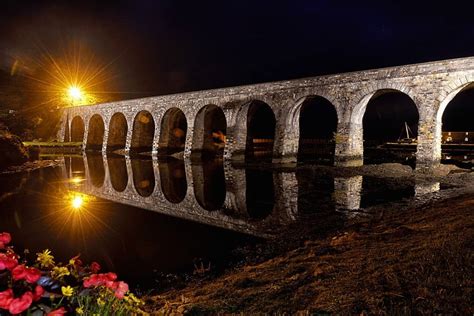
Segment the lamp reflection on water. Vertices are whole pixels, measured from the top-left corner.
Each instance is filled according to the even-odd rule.
[[[86,203],[90,201],[93,198],[90,196],[82,193],[74,192],[69,192],[67,196],[67,200],[69,201],[70,205],[70,206],[74,211],[78,211],[85,207]]]
[[[74,176],[76,177],[74,177],[69,181],[74,184],[79,184],[84,181],[84,179],[80,177]]]

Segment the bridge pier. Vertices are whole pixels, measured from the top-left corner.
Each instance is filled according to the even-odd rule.
[[[435,168],[440,165],[441,155],[441,133],[442,123],[436,121],[436,118],[430,118],[432,119],[420,120],[418,131],[417,146],[416,159],[416,170],[429,170]]]
[[[294,117],[291,116],[291,114],[285,114],[280,112],[277,117],[274,147],[273,154],[272,163],[283,164],[295,164],[297,163],[299,139],[299,124],[294,124]],[[297,120],[300,118],[296,118]]]
[[[340,122],[338,125],[337,132],[335,136],[335,142],[336,144],[334,160],[334,165],[341,167],[355,167],[363,165],[363,129],[362,124],[358,124],[353,122]]]

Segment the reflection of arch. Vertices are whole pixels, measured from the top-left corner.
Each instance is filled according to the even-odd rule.
[[[172,203],[179,203],[184,200],[187,190],[187,185],[186,174],[183,160],[172,159],[168,161],[161,161],[159,164],[159,168],[160,180],[162,188],[162,192],[167,200]]]
[[[66,121],[64,135],[63,141],[65,142],[69,142],[70,141],[70,137],[69,122],[69,116],[67,116]]]
[[[103,142],[105,128],[104,126],[104,122],[101,116],[96,114],[90,118],[86,145],[86,149],[101,150]]]
[[[125,190],[127,186],[128,180],[126,161],[124,157],[118,156],[108,157],[107,156],[107,160],[109,169],[110,181],[113,188],[115,190],[118,192],[121,192]]]
[[[153,168],[153,163],[151,159],[144,160],[138,159],[132,159],[131,162],[133,176],[133,180],[135,188],[139,195],[146,197],[150,196],[153,193],[155,185],[155,180]]]
[[[71,169],[72,177],[75,178],[79,178],[84,179],[85,177],[85,169],[84,160],[82,156],[80,157],[71,157]]]
[[[77,116],[72,119],[71,124],[71,142],[83,142],[84,138],[84,134],[85,128],[83,119],[79,116]]]
[[[154,135],[155,127],[155,123],[153,117],[150,112],[146,111],[140,111],[136,116],[134,120],[132,137],[131,146],[130,150],[136,152],[146,152],[152,150]]]
[[[112,116],[109,124],[109,128],[107,144],[107,151],[113,151],[119,149],[124,149],[126,145],[126,140],[128,128],[127,121],[124,114],[118,112]]]
[[[258,157],[262,157],[271,158],[273,149],[275,134],[276,120],[273,111],[269,105],[259,100],[254,100],[243,105],[237,115],[237,125],[236,136],[245,135],[245,155],[246,159],[250,159]]]
[[[211,156],[222,155],[223,153],[226,140],[226,133],[227,125],[225,115],[221,108],[214,105],[207,105],[201,108],[196,116],[194,124],[193,147],[192,149],[194,153]]]
[[[220,209],[224,204],[226,196],[226,190],[224,170],[222,160],[213,160],[209,161],[203,161],[203,164],[192,164],[193,183],[195,196],[199,204],[206,210],[211,211]]]
[[[295,110],[291,124],[299,131],[298,150],[298,158],[303,159],[326,158],[333,159],[335,149],[334,134],[337,131],[338,117],[336,109],[332,103],[323,97],[317,96],[305,97],[300,103]]]
[[[316,169],[298,169],[296,172],[296,177],[298,189],[298,193],[297,204],[298,214],[313,214],[317,212],[334,211],[334,200],[335,196],[330,193],[334,193],[334,181],[332,177],[322,175],[321,172]]]
[[[172,155],[172,154],[184,151],[187,129],[187,121],[184,113],[180,109],[173,107],[166,111],[163,117],[161,124],[160,134],[159,145],[158,153],[164,155]]]
[[[418,106],[410,95],[402,91],[394,89],[380,89],[366,95],[355,108],[351,118],[354,129],[352,132],[356,139],[360,136],[361,142],[355,145],[360,146],[360,151],[365,160],[372,163],[387,162],[387,160],[403,162],[413,162],[411,153],[416,151],[416,143],[418,126],[420,117],[419,115]],[[385,149],[378,148],[388,142],[396,143],[399,139],[403,139],[404,144],[399,143],[391,146],[393,147],[389,152]],[[405,122],[408,126],[409,134],[406,135]]]
[[[65,162],[65,166],[66,172],[67,177],[70,178],[72,177],[71,170],[71,157],[67,156],[64,157]]]
[[[246,179],[246,201],[247,211],[250,217],[254,219],[264,219],[272,213],[275,201],[273,175],[271,171],[267,170],[256,170],[248,169],[245,171]]]
[[[89,176],[91,180],[91,182],[94,186],[99,188],[102,187],[105,177],[105,172],[104,163],[102,155],[98,154],[88,154],[87,156],[87,160],[89,172]]]

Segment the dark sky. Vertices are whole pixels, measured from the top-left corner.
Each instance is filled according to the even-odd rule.
[[[115,61],[109,70],[113,77],[107,84],[107,90],[133,92],[120,95],[122,99],[143,96],[278,80],[459,57],[474,56],[474,26],[471,9],[454,1],[442,1],[441,5],[433,1],[344,1],[324,0],[302,1],[186,1],[172,0],[62,1],[2,0],[0,6],[0,67],[8,71],[15,56],[36,55],[39,47],[46,47],[51,54],[59,58],[72,40],[94,53],[97,60],[104,64]]]

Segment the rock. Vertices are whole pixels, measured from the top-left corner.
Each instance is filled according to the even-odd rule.
[[[21,141],[20,138],[12,134],[6,130],[0,130],[0,169],[5,169],[10,166],[19,165],[25,163],[28,159],[28,154],[27,150]]]
[[[177,159],[184,159],[184,152],[182,151],[180,152],[178,152],[171,155],[171,157],[173,157]]]

